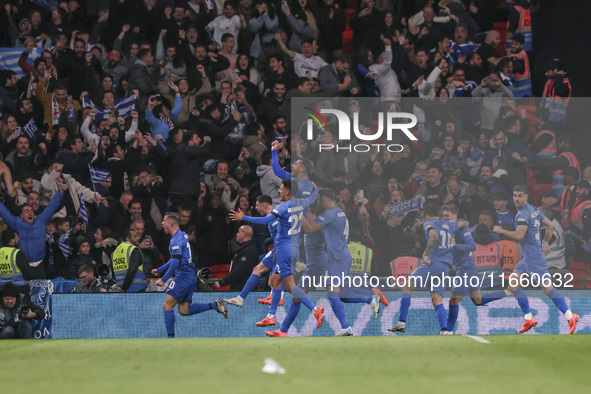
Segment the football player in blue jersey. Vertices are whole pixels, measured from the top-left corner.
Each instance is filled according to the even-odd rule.
[[[379,298],[371,296],[372,292],[367,290],[359,297],[354,298],[350,297],[344,298],[342,294],[344,278],[349,277],[352,261],[351,253],[348,248],[349,223],[345,213],[336,206],[337,201],[334,191],[330,189],[323,189],[320,193],[320,201],[323,212],[315,219],[310,221],[304,218],[302,224],[304,230],[311,237],[317,232],[323,237],[326,254],[326,262],[319,262],[320,269],[324,269],[328,276],[327,290],[332,309],[341,325],[341,331],[335,336],[352,336],[353,332],[346,317],[343,302],[356,303],[366,303],[371,305],[375,319],[379,311]],[[289,320],[291,308],[280,331],[287,332],[293,319]],[[335,285],[330,278],[338,279],[340,286]],[[312,275],[318,274],[312,271]]]
[[[449,308],[447,324],[448,335],[453,334],[454,327],[458,316],[460,302],[463,297],[469,295],[475,305],[481,305],[481,294],[479,284],[478,272],[472,252],[477,248],[469,228],[459,228],[454,235],[455,243],[453,255],[453,264],[457,277],[461,278],[461,284],[457,287],[453,287],[449,303]],[[441,210],[443,220],[454,222],[458,220],[458,215],[459,211],[458,207],[452,204],[448,204],[443,206]]]
[[[262,260],[253,270],[251,275],[240,294],[233,298],[224,300],[229,304],[242,307],[244,303],[244,299],[256,288],[260,280],[261,276],[274,270],[275,262],[275,252],[276,248],[267,253]],[[263,217],[270,215],[273,211],[272,198],[267,195],[262,195],[257,197],[255,205],[255,210]],[[270,234],[274,241],[274,245],[277,246],[277,242],[276,238],[279,225],[279,221],[276,219],[271,221],[267,224]]]
[[[516,185],[513,190],[513,200],[518,211],[515,217],[515,231],[506,230],[499,226],[494,226],[493,231],[515,241],[520,242],[523,258],[515,267],[509,281],[508,290],[493,291],[484,295],[482,304],[503,298],[511,294],[515,296],[524,315],[525,322],[519,333],[526,332],[536,325],[537,321],[531,313],[526,293],[520,287],[523,275],[528,275],[531,283],[539,282],[541,288],[547,296],[551,298],[557,307],[564,315],[568,322],[570,330],[569,334],[573,335],[580,315],[571,312],[560,292],[552,286],[551,277],[548,271],[545,255],[550,253],[549,243],[553,238],[554,227],[551,221],[547,218],[536,208],[528,203],[529,194],[525,185]],[[540,230],[541,226],[546,227],[546,232],[543,240],[541,240]]]
[[[271,281],[274,286],[281,281],[284,285],[286,290],[312,311],[318,323],[319,328],[322,324],[324,308],[315,306],[310,300],[302,289],[296,286],[292,272],[292,261],[295,262],[299,256],[299,237],[304,211],[315,201],[319,191],[316,187],[307,199],[294,199],[293,195],[297,195],[298,187],[297,183],[284,179],[279,191],[283,203],[276,207],[271,214],[261,218],[255,218],[245,215],[239,210],[230,212],[229,216],[234,221],[242,220],[253,223],[262,224],[269,224],[275,220],[279,220],[278,230],[275,242],[277,272],[272,275]]]
[[[220,299],[210,303],[191,303],[193,294],[197,284],[197,277],[192,259],[191,248],[186,234],[178,228],[180,219],[178,213],[167,213],[162,222],[165,233],[171,236],[169,247],[170,260],[163,266],[152,270],[152,274],[157,278],[165,272],[164,276],[156,283],[161,287],[174,274],[174,278],[170,283],[167,290],[163,308],[166,329],[169,338],[173,338],[175,334],[174,325],[175,321],[174,306],[178,304],[178,313],[184,316],[192,315],[214,309],[227,319],[227,311],[224,302]]]
[[[445,291],[445,278],[448,277],[450,267],[453,263],[453,236],[458,229],[467,227],[469,223],[464,220],[457,222],[451,222],[440,218],[440,208],[434,204],[426,204],[423,209],[424,215],[426,221],[423,225],[425,236],[428,242],[422,257],[424,262],[410,275],[402,291],[402,297],[400,306],[399,321],[388,330],[392,332],[406,332],[406,320],[410,304],[410,298],[412,293],[419,285],[428,286],[431,292],[432,301],[440,327],[441,333],[447,334],[447,318],[443,303],[443,299]],[[434,277],[439,277],[435,281]]]
[[[284,143],[273,141],[271,145],[272,153],[272,167],[275,175],[282,179],[288,179],[295,180],[298,185],[298,192],[295,198],[305,198],[309,197],[314,188],[314,184],[310,180],[308,174],[312,166],[309,161],[300,159],[291,164],[291,173],[283,169],[280,164],[278,158],[278,154],[283,148]],[[262,321],[255,323],[258,326],[267,326],[275,324],[274,316],[278,306],[282,300],[284,288],[286,287],[282,284],[276,288],[273,288],[268,298],[258,300],[261,303],[267,303],[271,306],[268,315]],[[307,234],[304,234],[304,250],[315,247],[310,242]],[[306,257],[309,255],[306,251]],[[278,268],[275,266],[274,271]]]

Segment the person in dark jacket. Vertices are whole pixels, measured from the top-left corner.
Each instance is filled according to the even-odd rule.
[[[258,252],[252,240],[253,236],[253,228],[247,225],[243,225],[238,230],[236,236],[236,240],[238,247],[234,253],[229,274],[219,281],[214,284],[214,288],[219,288],[230,284],[230,291],[241,291],[245,285],[253,269],[259,262]]]
[[[158,84],[158,80],[156,76],[157,68],[154,70],[151,69],[154,61],[154,58],[150,50],[146,49],[142,49],[138,53],[136,62],[132,68],[129,78],[129,90],[136,90],[140,93],[136,105],[136,111],[145,111],[150,96],[159,93]]]
[[[0,300],[0,339],[32,339],[33,335],[33,325],[32,320],[41,320],[45,318],[45,314],[43,310],[32,302],[28,295],[19,293],[13,283],[7,283],[2,290]]]
[[[196,131],[185,134],[184,141],[172,146],[168,150],[170,155],[173,159],[171,171],[171,178],[169,192],[169,198],[172,204],[172,210],[175,210],[177,206],[182,205],[193,206],[199,195],[201,162],[202,158],[210,151],[211,143],[211,137],[207,136],[203,138],[203,144],[201,144],[201,139]]]
[[[106,163],[101,157],[93,162],[95,166],[109,171],[112,178],[111,186],[109,192],[112,197],[119,198],[124,190],[124,172],[131,174],[136,166],[140,162],[142,150],[141,145],[143,138],[141,133],[137,131],[134,137],[133,144],[125,152],[122,146],[116,143],[110,145],[107,149],[107,159]]]

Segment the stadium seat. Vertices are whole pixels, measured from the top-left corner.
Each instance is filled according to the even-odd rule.
[[[503,247],[502,258],[502,271],[504,275],[505,280],[508,280],[511,273],[516,265],[522,258],[521,248],[520,244],[514,241],[508,240],[502,240],[496,243]]]
[[[500,42],[498,46],[497,47],[496,52],[499,53],[503,52],[505,50],[507,41],[506,42],[507,30],[507,24],[503,22],[497,22],[493,24],[493,29],[497,31],[500,35]]]
[[[231,265],[229,264],[220,264],[218,265],[212,265],[210,268],[212,272],[212,278],[223,278],[229,274]],[[230,286],[228,285],[217,289],[213,288],[217,291],[230,291]]]
[[[537,206],[541,203],[540,195],[546,190],[550,190],[554,187],[551,183],[539,184],[536,182],[536,178],[531,169],[526,169],[527,187],[530,192],[530,201],[529,201],[532,205]]]
[[[407,278],[422,262],[422,260],[416,257],[412,256],[401,256],[390,262],[390,266],[392,274],[398,282],[398,277],[401,276]]]
[[[586,288],[587,282],[591,280],[591,267],[586,263],[573,261],[570,266],[570,271],[573,276],[573,284],[574,288],[578,289],[582,289]]]

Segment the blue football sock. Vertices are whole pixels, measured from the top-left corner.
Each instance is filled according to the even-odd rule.
[[[341,298],[342,302],[347,303],[362,303],[369,304],[372,302],[372,298]]]
[[[269,314],[275,315],[280,301],[281,299],[281,295],[282,291],[279,289],[272,289],[272,297],[269,310]]]
[[[409,294],[402,294],[402,295],[399,314],[399,321],[404,322],[406,322],[406,320],[411,301],[411,295]]]
[[[291,293],[296,298],[304,305],[310,310],[314,310],[315,306],[310,300],[304,291],[300,288],[296,286],[297,287],[294,287]]]
[[[500,290],[496,291],[492,291],[486,292],[482,294],[481,305],[485,305],[490,302],[504,298],[506,295],[505,290]]]
[[[520,288],[514,291],[513,292],[513,293],[524,315],[530,313],[530,309],[529,304],[526,293],[523,289]]]
[[[457,320],[459,312],[459,305],[455,305],[449,304],[449,313],[447,323],[447,330],[449,331],[453,331],[454,329],[455,324]]]
[[[164,311],[164,319],[167,332],[169,338],[173,338],[175,335],[175,328],[174,330],[175,318],[174,312],[175,311],[172,310],[168,311]]]
[[[435,310],[438,322],[439,322],[441,331],[443,331],[447,330],[447,319],[445,309],[443,305],[444,304],[440,304],[436,306],[435,305]]]
[[[563,314],[568,311],[568,307],[563,296],[562,295],[557,289],[553,288],[549,293],[548,295],[553,301],[557,307],[560,311]]]
[[[189,315],[192,315],[204,312],[205,311],[213,309],[216,309],[217,307],[215,303],[194,303],[189,306],[188,311],[189,311]]]
[[[256,288],[260,280],[260,276],[252,273],[248,280],[240,294],[239,294],[242,299],[246,299],[246,298],[249,294],[251,292]]]
[[[374,293],[370,290],[362,288],[351,287],[343,288],[339,294],[342,302],[349,303],[363,303],[370,304],[372,300]]]
[[[346,287],[341,290],[340,295],[341,299],[348,298],[372,298],[374,295],[373,291],[369,290],[370,289],[351,287]]]
[[[328,292],[328,295],[332,310],[339,321],[342,329],[348,328],[349,324],[345,313],[344,306],[340,298],[338,293],[334,292]]]
[[[301,303],[292,301],[292,303],[284,320],[281,326],[281,331],[287,333],[291,325],[297,316],[300,310],[301,304]]]
[[[286,291],[284,283],[282,281],[281,286],[281,291],[284,292]]]

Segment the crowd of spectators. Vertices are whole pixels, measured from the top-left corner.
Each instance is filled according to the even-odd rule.
[[[168,239],[160,224],[166,211],[180,212],[180,228],[187,233],[197,268],[231,263],[236,272],[216,285],[237,289],[249,271],[236,258],[246,246],[263,254],[267,229],[229,221],[228,210],[238,209],[256,216],[255,198],[264,193],[278,204],[281,181],[273,172],[270,144],[280,141],[279,164],[288,171],[297,162],[320,187],[333,189],[351,224],[351,238],[374,248],[373,274],[390,275],[389,262],[402,255],[419,255],[424,238],[416,230],[421,216],[415,212],[389,217],[386,205],[417,197],[440,205],[453,203],[471,224],[478,243],[493,239],[492,226],[499,223],[513,227],[512,186],[531,183],[530,173],[537,184],[552,184],[539,203],[550,212],[574,244],[568,254],[590,263],[587,241],[590,234],[591,169],[582,169],[571,135],[564,128],[571,87],[559,58],[545,66],[546,81],[531,81],[530,62],[532,55],[531,8],[526,0],[514,0],[502,14],[493,0],[389,1],[294,0],[225,0],[87,0],[51,1],[5,0],[0,11],[0,46],[22,51],[18,63],[23,75],[10,69],[0,71],[0,170],[3,192],[0,213],[4,232],[8,227],[20,232],[20,245],[31,267],[26,270],[26,280],[60,277],[80,279],[79,291],[99,289],[92,268],[102,263],[112,265],[111,256],[125,240],[143,253],[142,265],[128,266],[150,278],[152,270],[168,260]],[[405,97],[413,98],[418,144],[403,140],[403,152],[376,151],[365,154],[318,153],[317,145],[290,124],[292,98],[339,97],[348,101],[349,112],[363,114],[364,97],[372,97],[385,108],[401,109]],[[506,48],[493,24],[500,14],[507,25]],[[92,183],[89,167],[109,171],[108,181]],[[343,36],[347,25],[352,31],[352,51],[345,54]],[[322,143],[337,142],[329,130],[323,130]],[[528,99],[534,91],[544,92],[541,102]],[[128,98],[135,99],[135,108],[123,109]],[[87,209],[88,225],[82,218],[82,205]]]

